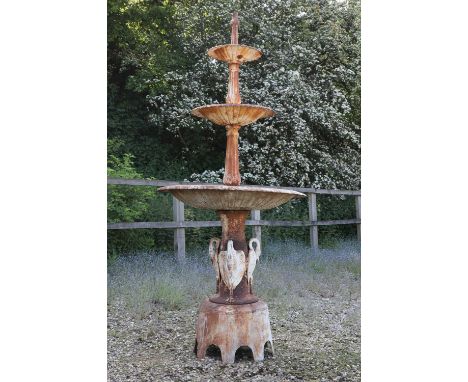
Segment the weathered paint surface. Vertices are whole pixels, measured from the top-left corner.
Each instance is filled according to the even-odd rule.
[[[275,114],[273,110],[267,107],[247,104],[214,104],[212,105],[202,106],[192,110],[192,114],[195,116],[207,119],[216,124],[221,126],[236,125],[244,126],[252,123],[261,118],[271,117]]]
[[[246,256],[242,250],[239,251],[234,249],[232,240],[228,240],[228,247],[226,251],[220,251],[218,257],[219,264],[219,268],[222,280],[229,290],[230,295],[229,300],[230,302],[232,299],[234,289],[238,286],[245,274],[246,270]]]
[[[239,170],[239,160],[238,141],[239,131],[240,125],[234,126],[226,126],[227,141],[226,145],[225,166],[225,171],[223,179],[224,185],[239,186],[241,182],[241,178]]]
[[[253,272],[256,266],[257,261],[258,261],[261,254],[261,245],[259,241],[255,238],[251,238],[249,241],[248,265],[247,268],[247,278],[250,289],[251,294],[252,292],[253,276]],[[256,244],[256,248],[252,247],[254,242]]]
[[[232,240],[228,240],[227,251],[219,251],[220,245],[220,240],[216,238],[212,238],[209,244],[209,254],[216,273],[217,286],[216,291],[219,295],[219,283],[222,282],[229,289],[229,298],[225,303],[233,303],[233,292],[245,276],[249,287],[249,293],[253,295],[252,285],[253,283],[253,273],[257,263],[261,254],[261,246],[259,241],[255,238],[250,239],[248,255],[246,257],[242,250],[235,250],[234,245]],[[253,247],[254,242],[257,245]]]
[[[216,274],[216,292],[218,292],[218,286],[220,279],[220,274],[218,258],[219,249],[221,241],[220,239],[216,238],[212,238],[209,243],[209,255]]]
[[[212,58],[229,63],[241,63],[252,61],[259,59],[262,55],[261,51],[255,48],[248,46],[240,44],[228,44],[224,45],[219,45],[209,49],[207,54]]]
[[[296,197],[306,197],[301,193],[289,190],[252,186],[240,186],[238,139],[240,127],[254,122],[259,119],[273,116],[274,112],[268,107],[241,104],[239,81],[239,72],[241,63],[258,59],[262,54],[256,49],[238,44],[238,35],[239,21],[236,11],[231,19],[231,44],[218,46],[209,50],[208,54],[216,59],[227,62],[229,66],[229,78],[226,104],[202,106],[192,110],[193,115],[208,119],[216,124],[226,126],[227,138],[224,180],[224,185],[177,185],[160,188],[159,191],[172,193],[176,198],[193,207],[216,210],[221,220],[222,232],[221,239],[211,238],[209,245],[209,255],[216,273],[216,293],[204,302],[200,309],[196,331],[196,352],[198,358],[204,358],[207,349],[211,344],[220,347],[223,363],[233,363],[237,349],[246,346],[250,348],[256,361],[264,360],[264,346],[268,342],[273,346],[267,305],[255,296],[252,289],[254,269],[261,254],[260,242],[256,239],[251,239],[248,244],[245,237],[245,222],[250,210],[258,210],[274,208]]]
[[[228,92],[226,98],[226,103],[239,104],[241,103],[239,83],[239,71],[240,63],[237,61],[230,61],[229,64],[229,71]],[[237,12],[234,12],[231,22],[231,44],[238,44],[238,32],[239,22]]]
[[[163,187],[158,190],[162,192],[169,192],[184,203],[195,208],[218,210],[262,210],[276,207],[294,198],[307,197],[302,193],[286,189],[255,186],[239,186],[215,185],[188,185],[176,185]]]
[[[217,256],[220,275],[220,279],[218,280],[216,294],[210,297],[210,301],[220,304],[248,304],[258,301],[257,297],[251,293],[247,277],[248,249],[248,245],[245,236],[245,221],[250,211],[238,211],[230,210],[228,211],[217,211],[219,217],[221,221],[222,231],[221,242]]]
[[[226,305],[216,304],[206,299],[201,306],[199,312],[196,329],[196,343],[195,350],[198,358],[201,359],[205,357],[207,348],[211,345],[215,345],[219,347],[223,363],[233,363],[235,359],[235,353],[241,347],[245,346],[251,348],[255,362],[264,360],[264,347],[269,341],[273,351],[273,345],[269,317],[268,307],[262,300],[255,303],[243,305]]]

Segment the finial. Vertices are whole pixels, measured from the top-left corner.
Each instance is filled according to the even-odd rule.
[[[238,33],[239,23],[238,14],[237,12],[233,12],[232,18],[230,23],[231,25],[231,44],[238,44]]]

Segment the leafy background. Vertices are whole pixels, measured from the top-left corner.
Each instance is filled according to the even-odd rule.
[[[237,9],[240,17],[240,43],[262,49],[263,57],[259,60],[242,66],[240,79],[242,102],[268,106],[275,110],[277,116],[240,129],[240,164],[243,183],[283,186],[311,186],[319,188],[360,189],[360,1],[285,0],[241,1],[214,0],[181,1],[108,0],[108,176],[127,178],[147,178],[220,182],[223,175],[225,144],[225,129],[189,115],[192,108],[202,105],[224,102],[228,79],[227,64],[210,59],[206,52],[210,47],[229,42],[231,12]],[[108,222],[172,220],[172,208],[170,196],[158,194],[154,188],[108,185]],[[153,248],[171,248],[173,238],[172,230],[108,230],[108,249],[111,254]],[[318,196],[319,219],[354,218],[354,199],[349,197]],[[307,219],[306,201],[296,201],[261,214],[266,219]],[[319,228],[321,245],[330,246],[338,239],[355,235],[355,226],[331,226]],[[262,229],[264,238],[308,240],[308,230],[304,228],[280,228],[266,227]],[[210,236],[219,233],[214,229],[187,229],[187,244],[189,248],[206,244]],[[215,220],[215,212],[186,208],[186,220]]]

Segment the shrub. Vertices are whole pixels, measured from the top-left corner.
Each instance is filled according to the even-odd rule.
[[[155,195],[155,191],[154,187],[136,187],[121,185],[108,185],[107,203],[108,215],[108,223],[127,222],[132,222],[145,219],[148,214],[149,204]],[[117,253],[139,249],[144,249],[149,248],[154,245],[154,241],[151,230],[108,230],[108,256],[113,256]],[[141,175],[133,168],[132,155],[126,153],[120,158],[113,154],[109,154],[107,174],[109,177],[120,178],[141,178]],[[118,144],[114,142],[110,142],[110,148],[114,147]]]

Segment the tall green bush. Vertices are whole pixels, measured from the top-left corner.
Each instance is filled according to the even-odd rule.
[[[155,191],[153,187],[137,187],[121,185],[108,185],[107,198],[108,223],[127,222],[131,222],[144,220],[148,215],[148,206],[155,195]],[[153,246],[154,242],[151,231],[147,230],[108,230],[108,254],[114,254],[119,252],[147,248]],[[126,153],[120,158],[113,154],[109,154],[107,173],[108,177],[121,178],[141,178],[141,174],[137,172],[133,166],[132,154]],[[115,142],[110,142],[109,146],[110,150],[115,150],[120,146]]]
[[[261,60],[244,65],[241,72],[241,87],[243,102],[269,106],[277,112],[275,118],[263,120],[242,129],[240,139],[240,165],[244,183],[291,186],[313,186],[317,188],[360,188],[360,0],[352,0],[344,2],[321,0],[267,0],[260,2],[237,0],[157,1],[139,0],[108,0],[108,175],[114,177],[214,181],[222,179],[226,137],[224,128],[190,116],[190,109],[204,104],[224,102],[228,75],[226,64],[209,59],[205,50],[215,45],[229,42],[229,23],[231,11],[238,10],[241,22],[240,43],[255,46],[264,52]],[[109,222],[159,221],[172,220],[172,203],[170,195],[158,194],[153,187],[108,186]],[[110,253],[155,248],[172,248],[172,230],[113,230],[108,232]],[[317,197],[319,219],[350,218],[354,216],[354,198]],[[303,201],[290,203],[277,209],[263,212],[264,219],[298,220],[307,219],[307,206]],[[308,228],[264,227],[264,236],[308,241]],[[321,245],[328,245],[338,238],[355,235],[355,226],[319,227]],[[186,231],[187,247],[205,245],[210,236],[219,234],[215,229],[190,229]],[[186,208],[187,220],[213,220],[214,212]]]

